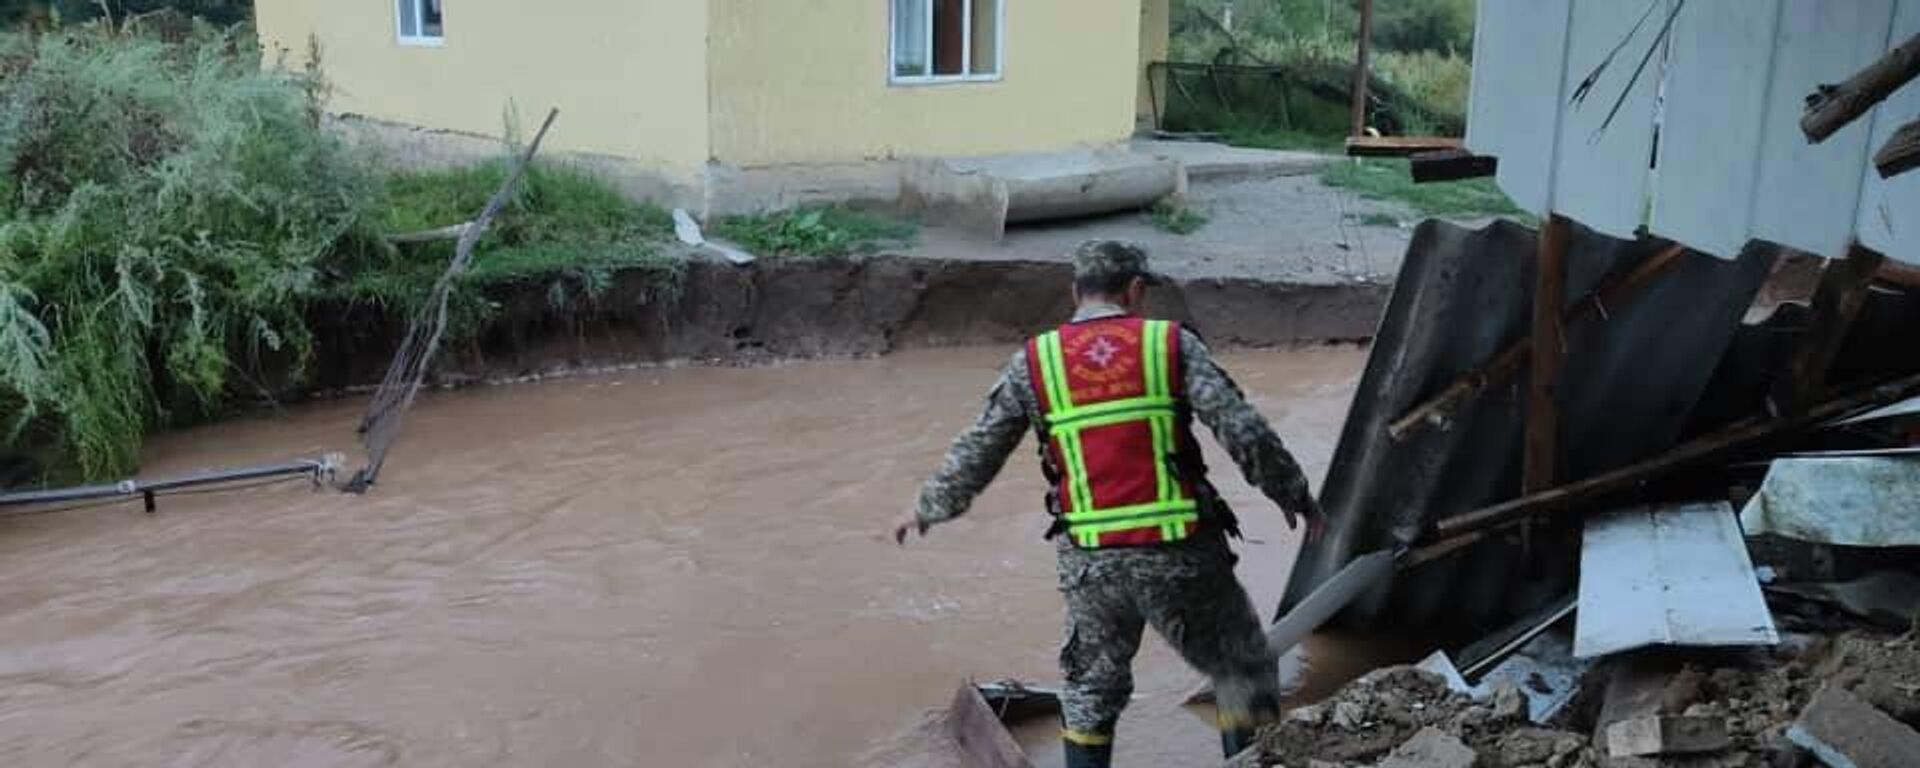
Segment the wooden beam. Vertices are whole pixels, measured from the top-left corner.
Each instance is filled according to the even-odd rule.
[[[1370,44],[1373,16],[1373,0],[1359,0],[1360,24],[1357,37],[1356,64],[1352,86],[1351,127],[1349,136],[1357,137],[1365,135],[1367,105],[1368,99]]]
[[[1533,337],[1527,335],[1514,342],[1481,366],[1457,379],[1435,396],[1408,411],[1388,425],[1389,436],[1395,440],[1402,440],[1421,424],[1445,424],[1457,407],[1489,388],[1505,384],[1519,372],[1527,360]],[[1575,326],[1603,316],[1617,308],[1628,305],[1641,294],[1641,290],[1681,261],[1687,250],[1683,245],[1673,244],[1664,248],[1623,275],[1584,297],[1565,317],[1564,325]]]
[[[1920,267],[1903,263],[1893,259],[1884,260],[1876,277],[1880,281],[1888,284],[1908,288],[1920,288]]]
[[[1462,139],[1450,137],[1365,136],[1350,136],[1345,141],[1346,154],[1350,156],[1381,157],[1405,157],[1419,153],[1463,149]]]
[[[1450,149],[1434,151],[1418,152],[1410,156],[1410,173],[1415,184],[1492,176],[1497,172],[1498,162],[1497,157],[1476,155],[1466,149]]]
[[[1558,408],[1556,400],[1556,387],[1562,356],[1562,320],[1567,269],[1566,260],[1570,232],[1568,219],[1552,213],[1540,231],[1532,316],[1531,375],[1525,424],[1525,452],[1523,466],[1523,489],[1530,494],[1556,485],[1558,448]]]
[[[1899,128],[1876,154],[1874,160],[1876,170],[1882,178],[1890,178],[1920,166],[1920,119],[1916,119]]]
[[[1916,35],[1840,84],[1821,84],[1807,98],[1801,127],[1811,143],[1819,143],[1849,124],[1920,73],[1920,35]]]
[[[1566,510],[1588,508],[1592,502],[1689,469],[1736,451],[1837,418],[1920,395],[1920,374],[1858,391],[1817,405],[1796,418],[1755,417],[1735,423],[1715,433],[1692,440],[1662,455],[1576,482],[1443,519],[1434,524],[1432,540],[1439,541],[1507,525],[1534,517]]]
[[[1855,243],[1846,259],[1830,261],[1823,272],[1812,299],[1809,326],[1787,363],[1785,375],[1776,381],[1772,394],[1774,406],[1787,415],[1797,415],[1820,396],[1825,386],[1827,374],[1865,301],[1870,286],[1885,259],[1883,255]]]

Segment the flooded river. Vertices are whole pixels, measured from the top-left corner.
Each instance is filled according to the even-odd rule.
[[[630,765],[671,767],[940,765],[925,743],[930,718],[964,677],[1054,681],[1061,612],[1030,443],[970,516],[900,550],[884,534],[958,429],[972,417],[1006,350],[968,349],[903,354],[872,361],[650,370],[423,396],[373,495],[358,498],[286,484],[239,493],[166,498],[154,517],[129,506],[0,520],[0,765],[316,766]],[[1319,480],[1365,353],[1349,348],[1225,355],[1225,362]],[[349,447],[360,403],[342,401],[165,436],[151,444],[149,474],[274,461]],[[1121,725],[1121,766],[1215,765],[1218,741],[1207,723],[1177,705],[1194,680],[1165,646],[1150,640],[1136,668],[1140,698]],[[1266,613],[1280,595],[1296,542],[1215,449],[1216,476],[1249,530],[1240,574]],[[1057,760],[1048,729],[1037,738],[1036,760]]]

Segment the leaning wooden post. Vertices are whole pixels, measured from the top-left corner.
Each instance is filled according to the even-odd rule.
[[[1562,357],[1562,319],[1566,282],[1569,221],[1562,216],[1550,213],[1542,225],[1539,240],[1532,325],[1531,372],[1525,428],[1525,447],[1523,465],[1523,494],[1534,494],[1554,487],[1557,481],[1557,430],[1558,412],[1555,393]]]
[[[1372,22],[1372,0],[1359,0],[1360,24],[1358,32],[1356,65],[1352,89],[1351,136],[1364,136],[1366,125],[1366,106],[1368,98],[1370,41]]]

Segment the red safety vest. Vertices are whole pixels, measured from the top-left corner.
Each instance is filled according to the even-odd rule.
[[[1155,545],[1185,539],[1197,529],[1200,517],[1194,490],[1198,476],[1182,470],[1199,464],[1182,460],[1197,456],[1179,372],[1179,326],[1173,322],[1114,317],[1066,325],[1030,340],[1026,349],[1031,382],[1042,412],[1045,452],[1066,532],[1077,546],[1088,549]]]

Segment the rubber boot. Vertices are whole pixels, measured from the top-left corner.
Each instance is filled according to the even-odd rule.
[[[1221,732],[1221,739],[1225,757],[1232,758],[1240,754],[1255,745],[1257,733],[1255,729],[1249,728],[1225,730]]]
[[[1112,759],[1112,744],[1091,745],[1083,744],[1070,740],[1063,740],[1063,744],[1066,768],[1110,768]]]

